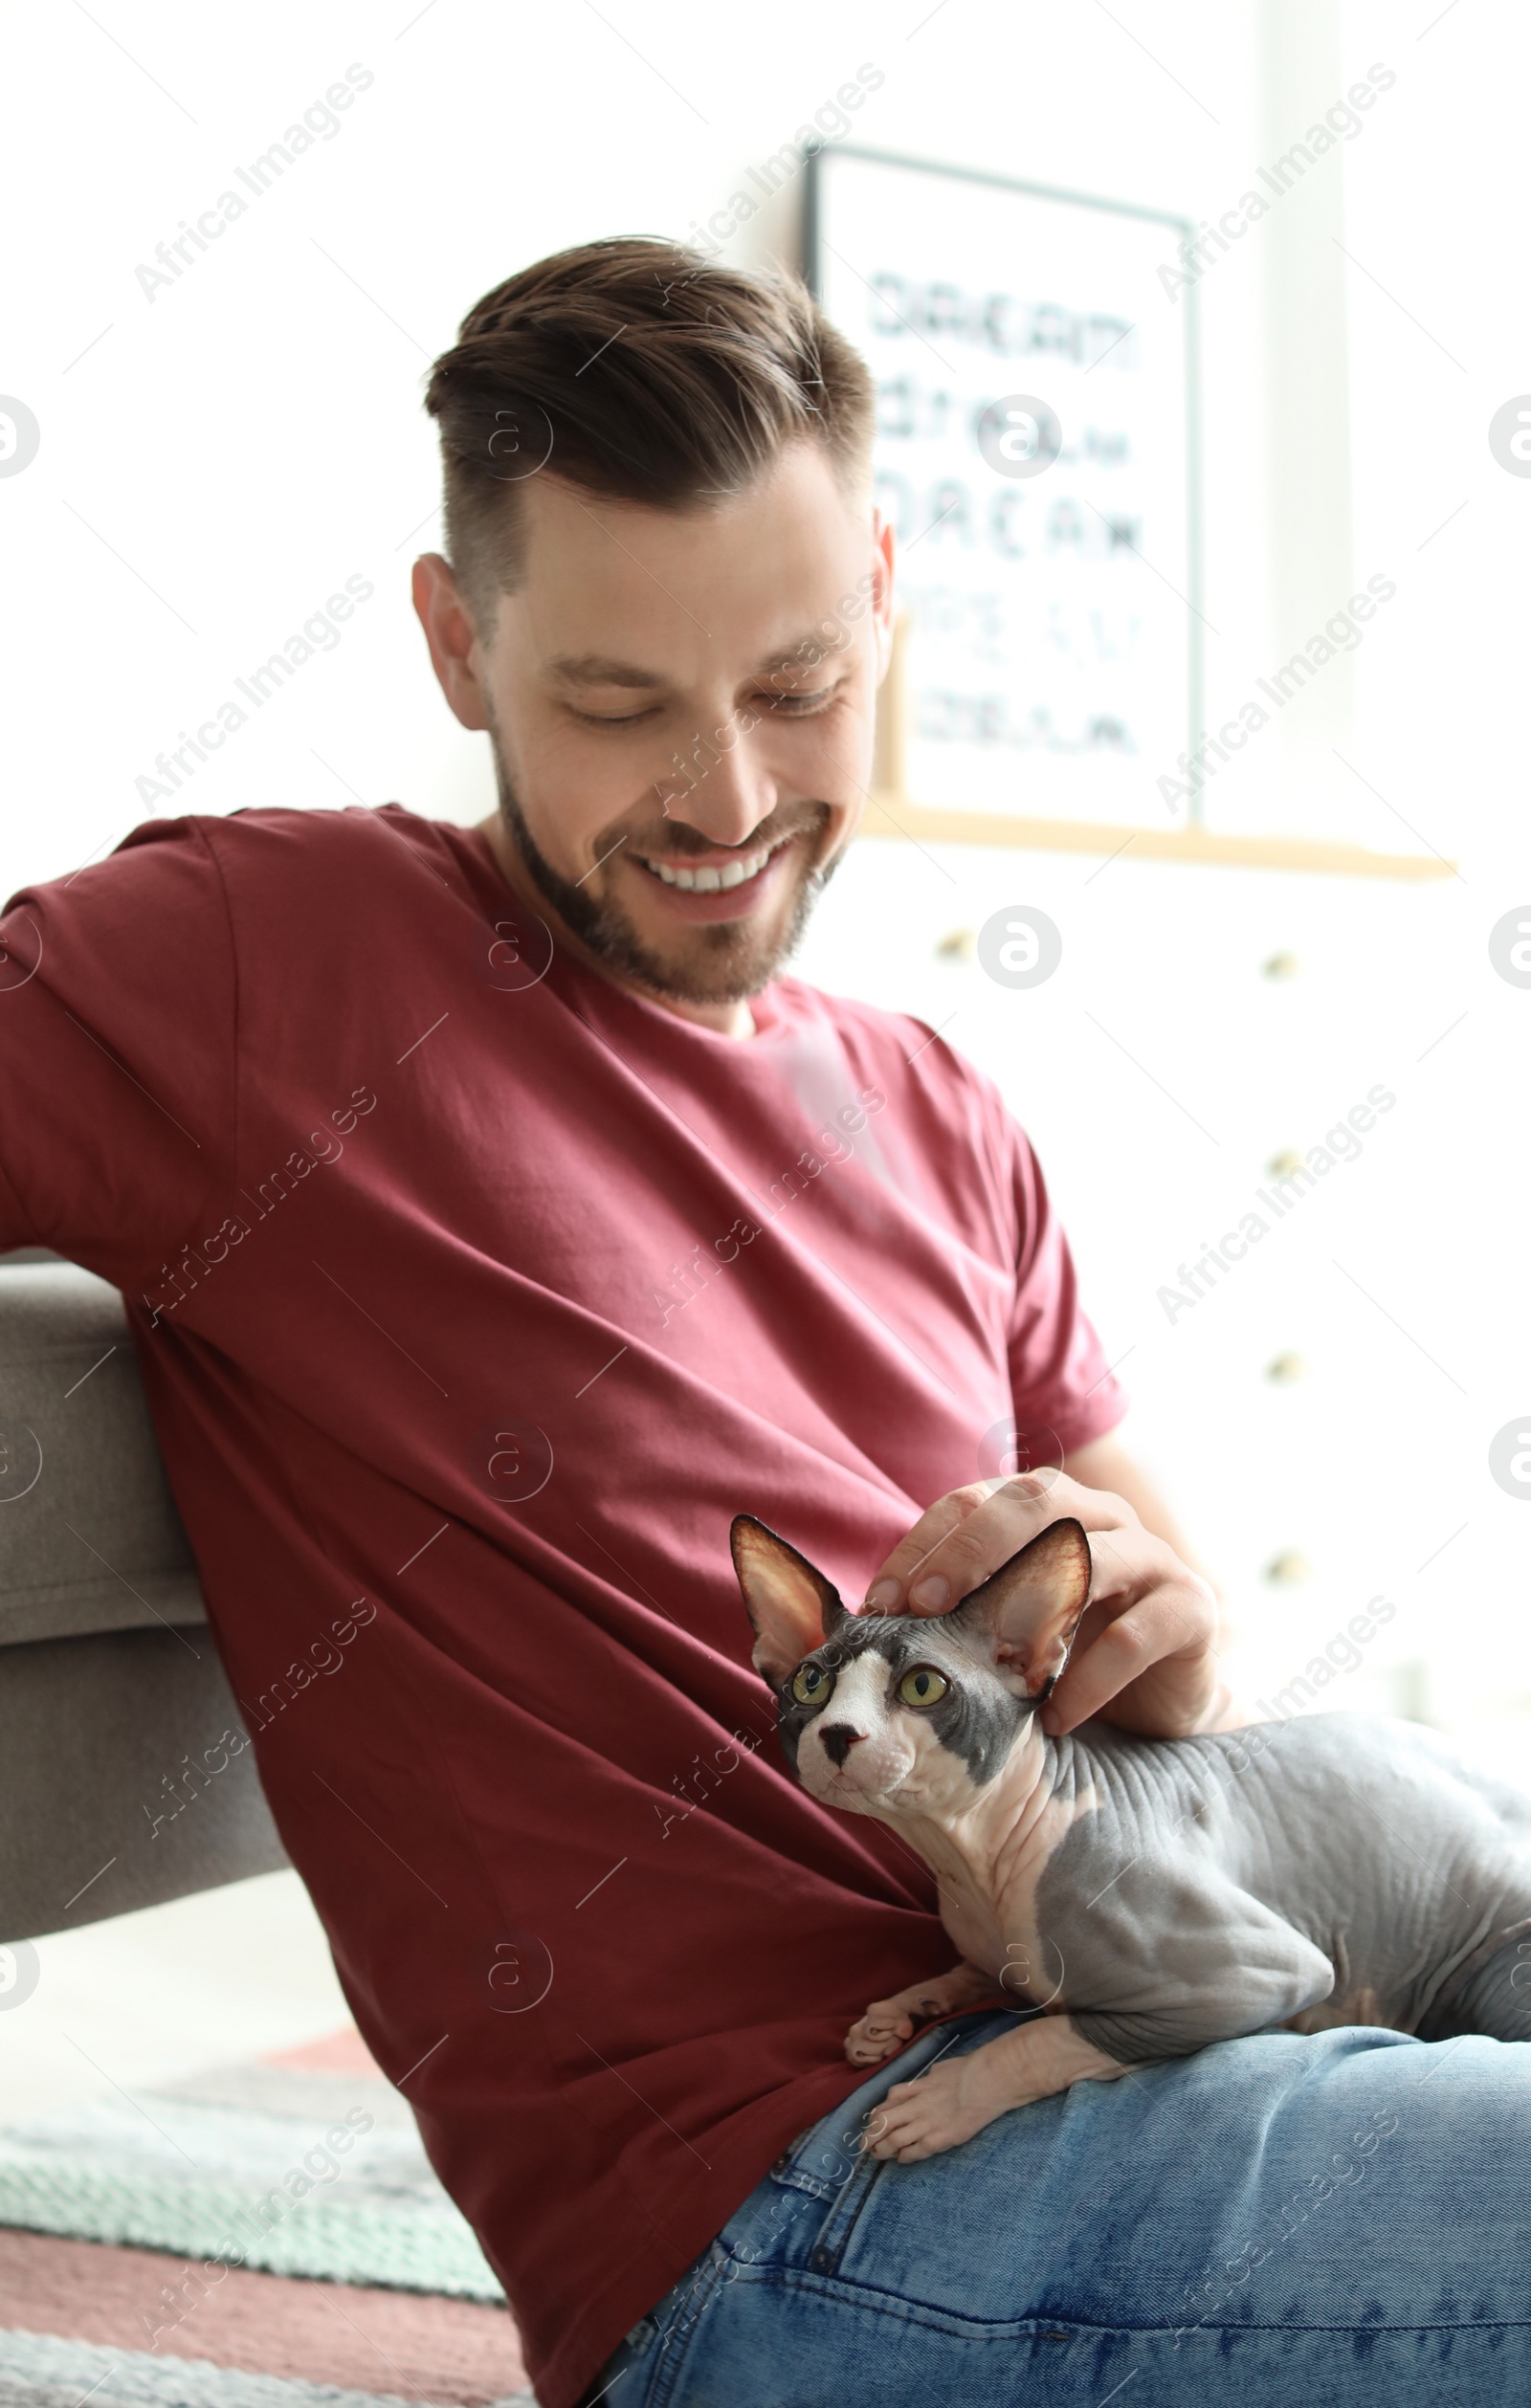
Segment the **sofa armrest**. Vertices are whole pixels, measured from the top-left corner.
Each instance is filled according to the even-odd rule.
[[[0,1646],[131,1627],[186,1624],[206,1620],[195,1563],[168,1486],[145,1402],[120,1293],[105,1282],[66,1262],[12,1263],[0,1270]]]
[[[166,1477],[119,1292],[89,1273],[55,1259],[0,1262],[0,1946],[285,1866],[288,1862],[256,1778],[253,1754],[208,1626],[195,1563]]]

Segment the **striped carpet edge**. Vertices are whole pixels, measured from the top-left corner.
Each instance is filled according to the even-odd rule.
[[[55,2336],[0,2329],[0,2408],[451,2408],[451,2402],[433,2402],[420,2394],[368,2393],[267,2375],[166,2354],[129,2352]],[[489,2408],[535,2408],[534,2394],[524,2389],[504,2395]]]

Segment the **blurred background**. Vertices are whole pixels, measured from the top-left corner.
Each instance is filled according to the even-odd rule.
[[[1191,367],[1165,403],[1189,484],[1145,519],[1130,610],[1154,610],[1176,693],[1199,654],[1190,738],[1226,723],[1357,594],[1393,588],[1359,634],[1201,788],[1146,740],[1100,789],[1020,743],[966,771],[930,734],[931,591],[973,587],[965,523],[914,526],[904,719],[886,731],[878,806],[823,902],[799,966],[821,984],[917,1014],[992,1074],[1032,1138],[1074,1243],[1087,1304],[1134,1403],[1125,1430],[1227,1593],[1237,1687],[1267,1702],[1322,1665],[1292,1705],[1377,1709],[1432,1721],[1522,1778],[1531,1762],[1531,1370],[1524,1236],[1531,873],[1520,734],[1531,496],[1531,312],[1520,244],[1531,21],[1505,0],[953,0],[781,6],[766,17],[632,0],[539,10],[465,0],[222,10],[78,1],[4,11],[7,293],[0,402],[1,649],[10,667],[0,889],[67,873],[165,812],[383,803],[471,822],[494,807],[488,752],[447,715],[408,602],[410,563],[440,540],[424,375],[479,293],[543,254],[608,232],[699,237],[740,261],[802,260],[810,189],[839,258],[825,293],[859,340],[867,287],[904,270],[895,229],[835,198],[841,144],[1158,214],[1124,359],[1088,364],[1096,393],[1132,359]],[[217,2002],[238,1999],[247,2043],[291,2047],[345,2021],[320,1938],[290,1873],[48,1939],[35,1999],[0,2023],[5,2093],[55,2101],[195,2061]],[[223,746],[166,785],[166,758],[349,579],[354,613]],[[979,940],[1003,914],[1044,914],[1061,939],[1053,973],[1020,987],[991,975]],[[997,187],[939,182],[940,206],[989,291],[1005,243]],[[1073,399],[1081,368],[1005,361],[989,388]],[[1354,1131],[1279,1216],[1255,1197],[1339,1127]],[[1018,256],[1007,287],[1032,304],[1076,302],[1038,254]],[[1267,1233],[1197,1285],[1195,1265],[1254,1211]],[[232,191],[248,204],[199,248],[188,233]],[[943,832],[968,802],[993,818],[992,842]],[[884,466],[896,467],[904,393],[884,413]],[[299,124],[279,173],[248,171]],[[1269,172],[1319,125],[1301,171]],[[801,166],[747,181],[790,144]],[[1028,608],[1052,608],[1042,559]],[[775,187],[748,216],[731,196]]]

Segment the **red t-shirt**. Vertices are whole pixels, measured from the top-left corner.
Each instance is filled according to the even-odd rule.
[[[781,980],[755,1003],[756,1037],[732,1041],[629,994],[572,961],[504,885],[482,835],[387,807],[150,823],[104,863],[18,897],[0,926],[0,1246],[49,1245],[124,1291],[157,1431],[277,1823],[322,1916],[361,2033],[414,2107],[431,2157],[505,2285],[541,2397],[563,2408],[802,2131],[860,2081],[840,2043],[867,2001],[951,1961],[926,1870],[877,1823],[824,1810],[788,1777],[728,1557],[731,1516],[759,1514],[857,1599],[883,1555],[934,1497],[996,1467],[995,1426],[1012,1416],[1073,1450],[1115,1425],[1123,1402],[1077,1304],[1071,1261],[1030,1148],[990,1085],[919,1024]]]

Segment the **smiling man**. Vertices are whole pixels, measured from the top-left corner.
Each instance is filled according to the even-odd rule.
[[[1090,1534],[1093,1602],[1046,1716],[1182,1735],[1225,1722],[1212,1600],[1113,1432],[1122,1411],[1032,1151],[992,1088],[927,1029],[784,977],[783,962],[863,809],[891,622],[894,547],[871,506],[869,379],[796,281],[743,275],[657,243],[595,244],[523,271],[477,305],[430,384],[447,474],[447,553],[416,563],[414,598],[449,704],[493,744],[500,807],[476,830],[404,810],[257,811],[148,824],[105,862],[15,898],[0,930],[0,1246],[51,1245],[123,1290],[153,1416],[235,1693],[258,1699],[344,1611],[356,1633],[342,1680],[305,1684],[253,1734],[262,1781],[370,2048],[412,2104],[433,2161],[505,2284],[544,2408],[605,2397],[626,2408],[915,2408],[915,2402],[1285,2401],[1531,2397],[1516,2223],[1531,2119],[1518,2051],[1462,2038],[1432,2084],[1421,2045],[1390,2032],[1272,2033],[1036,2104],[919,2163],[860,2151],[863,2113],[937,2053],[974,2049],[1027,1999],[947,2015],[869,2081],[842,2053],[852,2021],[948,1957],[930,1874],[881,1824],[830,1814],[789,1778],[728,1559],[732,1517],[758,1514],[873,1608],[939,1613],[1062,1516]],[[1049,1477],[988,1478],[1010,1437]]]
[[[489,296],[433,376],[427,403],[442,426],[450,554],[417,563],[413,588],[438,676],[459,719],[491,734],[501,806],[489,838],[509,879],[551,907],[562,929],[616,976],[730,1036],[751,1033],[747,998],[764,987],[797,940],[819,885],[841,856],[863,806],[876,688],[886,663],[893,541],[870,512],[870,396],[859,362],[798,304],[714,270],[663,289],[643,245],[614,245],[577,267],[556,260]],[[615,338],[598,333],[596,276],[638,314]],[[704,312],[726,286],[736,323],[708,324]],[[601,356],[574,360],[583,322]]]
[[[501,804],[489,836],[507,877],[551,908],[562,928],[623,980],[732,1036],[751,1033],[748,1004],[793,947],[822,881],[839,859],[860,811],[891,561],[891,536],[869,547],[867,520],[820,444],[796,442],[743,490],[682,512],[596,495],[544,472],[518,500],[521,562],[516,587],[480,603],[439,556],[416,563],[414,591],[438,674],[459,718],[491,734]]]

